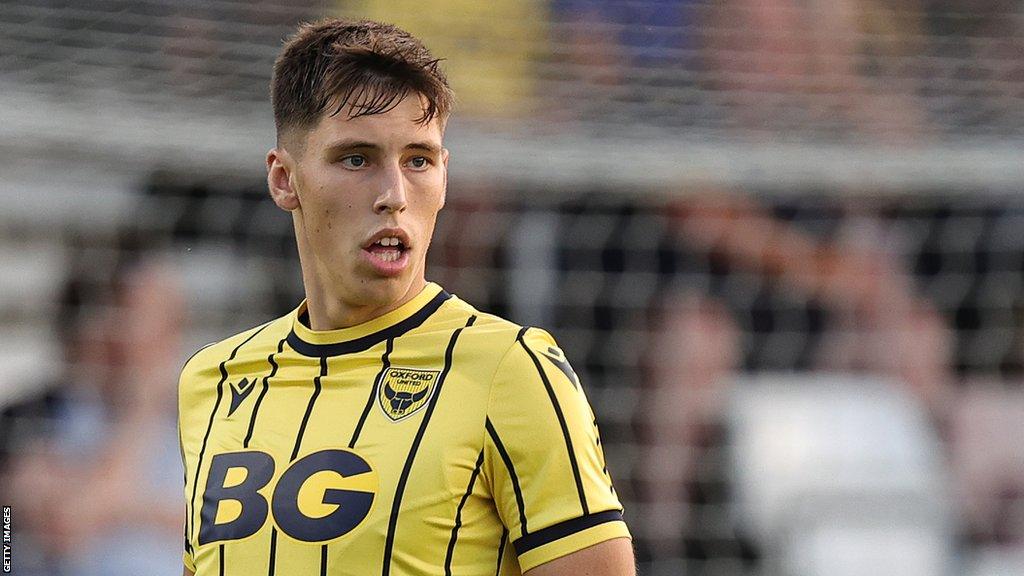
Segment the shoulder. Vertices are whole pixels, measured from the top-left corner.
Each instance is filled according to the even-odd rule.
[[[234,360],[241,354],[268,354],[275,349],[279,341],[287,336],[291,328],[290,314],[281,317],[248,329],[216,342],[205,345],[191,355],[182,367],[179,385],[183,388],[207,376],[219,376],[221,364]]]
[[[442,320],[465,325],[473,329],[466,334],[472,333],[476,338],[485,338],[500,343],[499,347],[506,351],[521,338],[535,339],[539,336],[548,339],[552,339],[550,335],[542,329],[528,326],[523,326],[497,315],[481,311],[457,296],[453,295],[439,311]]]
[[[461,338],[466,340],[465,346],[494,363],[496,377],[511,370],[532,369],[533,358],[539,353],[562,355],[554,338],[546,329],[521,325],[497,315],[483,312],[457,297],[452,297],[442,310],[453,321],[467,327]]]

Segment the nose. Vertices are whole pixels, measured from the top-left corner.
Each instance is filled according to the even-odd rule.
[[[382,179],[380,192],[374,203],[374,211],[379,214],[387,212],[394,213],[399,213],[404,211],[407,206],[407,198],[405,186],[405,180],[400,166],[393,166],[386,170],[382,171]]]

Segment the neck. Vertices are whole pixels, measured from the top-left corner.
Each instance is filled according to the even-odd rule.
[[[365,323],[395,310],[407,303],[420,293],[426,286],[425,280],[421,278],[410,284],[409,288],[402,297],[386,303],[356,303],[341,295],[337,289],[321,281],[321,277],[307,278],[304,270],[304,282],[306,290],[307,310],[311,329],[317,331],[325,331],[345,328]]]

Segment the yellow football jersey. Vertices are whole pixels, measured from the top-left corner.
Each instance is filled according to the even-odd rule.
[[[308,329],[304,304],[288,315],[200,350],[185,364],[179,385],[179,413],[186,497],[185,565],[199,576],[231,576],[312,574],[365,576],[512,575],[604,540],[629,536],[603,457],[594,418],[578,379],[552,338],[542,330],[522,327],[479,311],[431,283],[418,296],[397,310],[361,325],[329,332]]]

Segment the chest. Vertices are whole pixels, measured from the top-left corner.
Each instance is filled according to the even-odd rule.
[[[205,508],[203,526],[222,532],[201,534],[201,541],[237,539],[256,527],[234,524],[247,503],[256,508],[253,523],[264,517],[259,532],[272,524],[294,540],[316,543],[358,535],[381,538],[386,532],[396,502],[403,513],[426,522],[451,517],[481,452],[489,384],[471,362],[462,364],[392,351],[345,358],[309,358],[284,355],[262,368],[256,363],[246,363],[222,381],[208,387],[211,397],[197,404],[212,406],[212,424],[199,470],[199,507]]]

